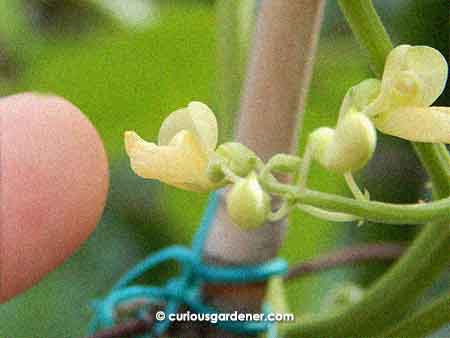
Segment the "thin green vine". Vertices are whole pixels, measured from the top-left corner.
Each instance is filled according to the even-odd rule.
[[[442,221],[450,221],[450,198],[446,198],[441,200],[428,203],[408,204],[396,204],[371,201],[365,198],[355,199],[308,189],[303,189],[296,185],[281,183],[272,175],[278,173],[290,174],[295,177],[299,175],[299,165],[301,159],[292,155],[278,154],[271,159],[262,169],[260,173],[260,182],[266,191],[274,195],[278,195],[287,201],[291,208],[295,206],[298,207],[311,206],[326,212],[331,212],[343,214],[347,216],[353,216],[353,220],[368,220],[388,224],[423,224],[433,220]],[[289,212],[289,209],[281,208],[285,210],[285,213],[277,212],[282,217]],[[439,161],[438,153],[432,152],[435,156],[434,161]]]
[[[336,195],[310,190],[306,190],[303,194],[299,194],[295,201],[328,210],[355,215],[367,220],[389,224],[422,224],[432,220],[449,221],[450,198],[430,203],[418,204],[394,204],[372,201],[357,200]]]
[[[387,56],[393,47],[391,40],[373,5],[372,0],[340,0],[338,3],[357,40],[368,52],[372,67],[375,74],[379,77],[382,73],[384,68],[384,64]]]
[[[427,336],[439,329],[443,327],[450,322],[450,293],[436,300],[424,308],[399,323],[396,327],[381,335],[380,338],[387,337],[399,337],[418,338]]]

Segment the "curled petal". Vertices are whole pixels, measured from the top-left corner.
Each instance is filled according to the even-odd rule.
[[[450,107],[430,107],[426,108],[408,107],[403,107],[383,115],[377,116],[374,120],[375,126],[381,131],[387,134],[395,136],[412,141],[418,142],[439,143],[450,143]]]
[[[130,158],[132,170],[139,176],[150,179],[156,179],[173,186],[183,189],[193,191],[208,191],[214,189],[214,184],[210,181],[206,175],[206,169],[208,161],[207,156],[195,135],[189,131],[183,130],[174,136],[168,145],[159,146],[153,143],[147,142],[141,138],[134,132],[129,131],[125,133],[125,145],[126,151]]]
[[[425,107],[430,106],[441,94],[444,89],[448,74],[448,66],[445,58],[439,51],[431,47],[425,46],[418,46],[400,45],[392,50],[387,58],[382,81],[382,94],[385,100],[391,101],[392,100],[396,101],[400,100],[401,105]]]
[[[336,130],[329,128],[320,128],[311,134],[314,150],[314,158],[326,168],[339,173],[343,173],[357,170],[363,167],[372,156],[376,145],[376,131],[370,119],[362,114],[355,113],[346,115],[338,125]]]
[[[208,106],[200,102],[192,102],[186,107],[175,111],[168,116],[163,122],[159,131],[158,144],[162,146],[164,145],[168,145],[173,137],[183,130],[187,130],[197,137],[201,145],[205,151],[212,151],[216,148],[218,139],[218,130],[217,121],[215,116]]]
[[[377,98],[380,92],[381,85],[381,81],[377,79],[371,78],[365,80],[354,86],[349,89],[346,94],[342,102],[340,109],[339,115],[340,119],[346,114],[350,112],[361,112],[370,104]]]

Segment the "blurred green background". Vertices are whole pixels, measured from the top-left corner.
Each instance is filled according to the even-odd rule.
[[[111,175],[111,188],[105,213],[95,232],[79,251],[35,287],[0,307],[0,337],[16,338],[35,337],[78,337],[84,334],[89,316],[89,303],[93,298],[103,296],[120,275],[148,253],[169,244],[188,243],[199,221],[206,196],[181,191],[136,177],[130,169],[123,148],[123,130],[135,130],[149,140],[155,139],[161,122],[168,113],[194,100],[200,100],[219,110],[221,96],[218,72],[218,33],[215,1],[86,0],[82,1],[0,0],[0,96],[23,91],[51,92],[65,97],[79,107],[91,120],[101,135],[109,156]],[[334,1],[329,0],[305,120],[305,130],[309,131],[318,126],[334,124],[341,99],[348,88],[371,75],[366,56],[355,43]],[[406,240],[414,235],[415,227],[394,227],[366,224],[361,227],[323,222],[298,212],[293,215],[281,254],[291,262],[312,258],[328,250],[363,241]],[[408,144],[393,138],[383,137],[374,159],[358,177],[376,199],[397,202],[413,202],[422,196],[426,178]],[[431,44],[448,56],[448,2],[444,0],[375,1],[395,43]],[[299,313],[319,312],[325,295],[347,280],[366,286],[387,267],[381,264],[364,268],[340,269],[292,282],[288,288],[292,309]],[[311,185],[320,190],[349,194],[341,179],[314,166]],[[146,276],[146,280],[161,281],[177,271],[174,264],[160,268]],[[234,119],[231,113],[218,111],[219,123],[229,127]],[[231,129],[221,130],[223,140],[230,140]],[[300,146],[305,145],[304,131],[299,141]],[[446,337],[449,333],[441,332],[436,337]],[[442,285],[449,283],[444,275]]]

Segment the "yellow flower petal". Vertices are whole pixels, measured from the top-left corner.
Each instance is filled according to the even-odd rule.
[[[383,115],[377,116],[374,120],[375,126],[381,131],[387,134],[395,136],[412,141],[418,142],[439,143],[450,143],[450,107],[430,107],[426,108],[410,107],[403,107]]]
[[[411,106],[426,107],[431,105],[441,94],[444,89],[448,74],[448,66],[445,58],[439,51],[431,47],[425,46],[418,46],[400,45],[392,50],[388,56],[386,62],[382,80],[382,92],[383,100],[392,101],[399,101],[400,105],[405,106]]]
[[[173,186],[183,189],[193,191],[208,191],[214,188],[214,184],[210,182],[206,174],[206,168],[208,161],[207,155],[198,141],[197,137],[190,131],[182,130],[173,137],[168,145],[159,146],[153,143],[147,142],[142,139],[134,132],[129,131],[125,133],[125,147],[130,159],[132,168],[136,174],[142,177],[150,179],[156,179]]]
[[[172,138],[182,130],[187,130],[197,137],[202,147],[207,151],[212,151],[216,148],[218,139],[218,132],[217,121],[215,116],[208,106],[200,102],[191,102],[187,107],[175,111],[166,118],[162,124],[159,132],[158,143],[160,145],[165,145],[169,144]]]
[[[328,128],[320,128],[311,134],[313,145],[315,149],[314,158],[326,168],[339,173],[343,173],[357,170],[363,167],[372,156],[376,146],[376,131],[370,119],[364,115],[359,113],[352,113],[345,116],[335,130]]]

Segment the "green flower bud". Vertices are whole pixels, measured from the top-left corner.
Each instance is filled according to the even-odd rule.
[[[210,159],[210,160],[207,167],[207,176],[212,182],[217,183],[221,183],[225,181],[225,175],[222,170],[222,165],[221,160],[217,157]]]
[[[372,156],[376,145],[376,131],[369,118],[364,115],[357,113],[348,114],[340,121],[335,129],[325,127],[319,128],[310,134],[310,140],[313,145],[314,152],[313,156],[320,164],[329,170],[339,173],[343,173],[357,170],[363,167]]]
[[[246,177],[251,171],[255,169],[258,158],[255,153],[242,144],[235,142],[228,142],[220,145],[216,151],[216,154],[222,158],[231,171],[232,171],[237,175],[242,177]]]
[[[270,197],[263,189],[259,183],[256,175],[253,171],[248,177],[241,179],[236,183],[234,185],[227,196],[227,208],[232,221],[237,225],[244,229],[248,230],[256,228],[262,225],[265,221],[270,210]]]

